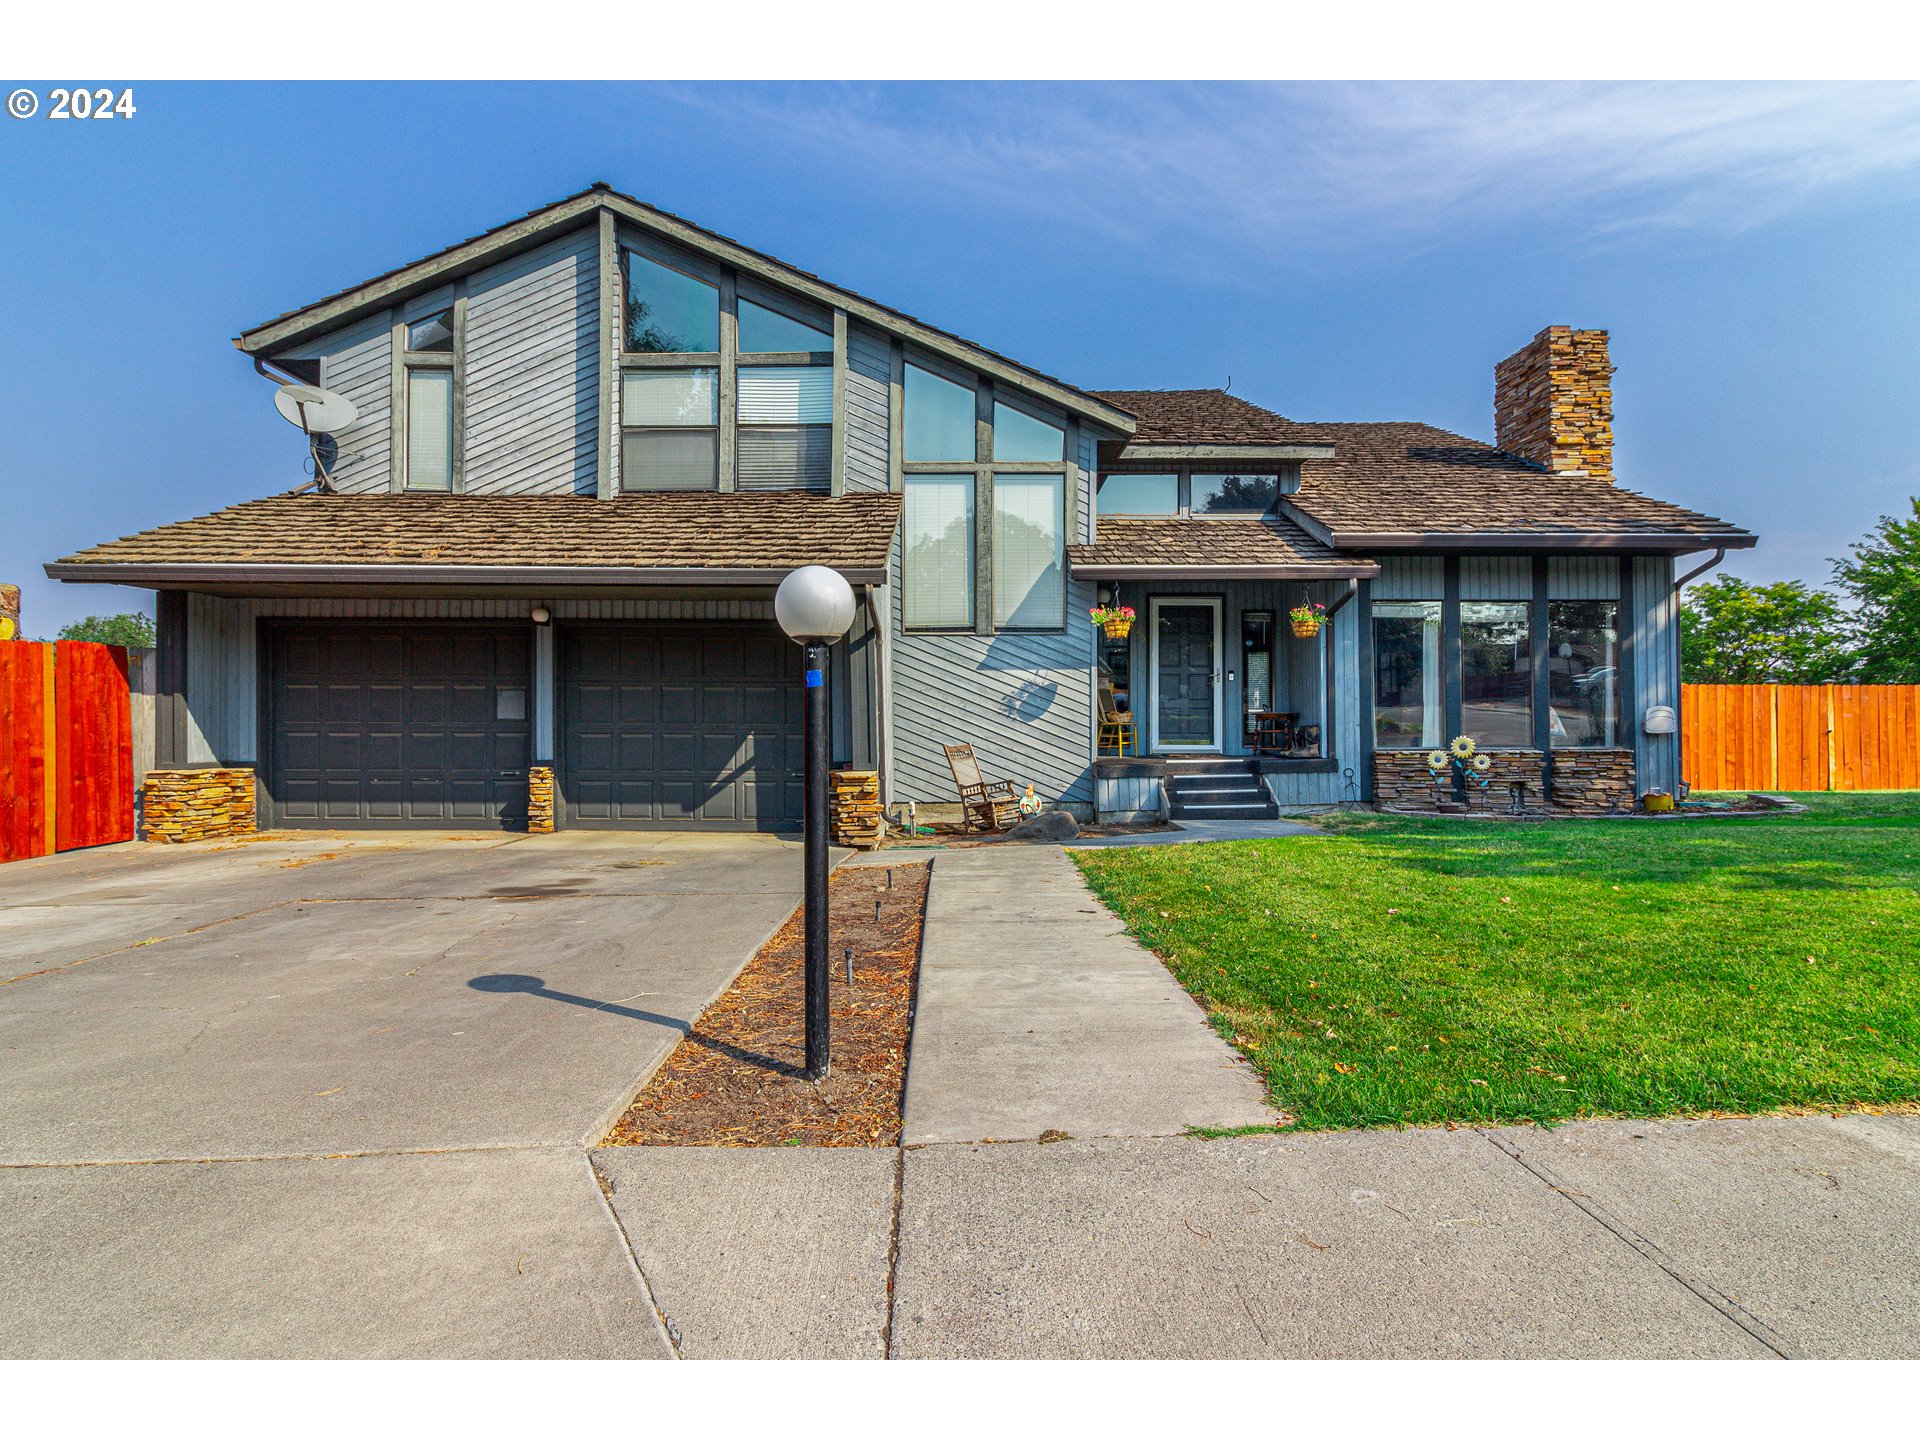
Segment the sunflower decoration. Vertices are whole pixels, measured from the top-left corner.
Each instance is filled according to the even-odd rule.
[[[1470,736],[1463,734],[1454,738],[1449,746],[1452,756],[1459,760],[1466,761],[1472,759],[1476,753],[1476,746],[1474,741]]]
[[[1484,773],[1491,769],[1492,763],[1491,757],[1484,753],[1475,754],[1470,762],[1473,769],[1477,772]]]
[[[1449,756],[1446,750],[1437,749],[1428,753],[1426,763],[1431,771],[1438,772],[1446,769],[1449,763]]]

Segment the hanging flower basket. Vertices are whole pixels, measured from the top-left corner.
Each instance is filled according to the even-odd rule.
[[[1106,636],[1111,639],[1123,639],[1129,635],[1135,619],[1134,608],[1126,606],[1095,606],[1089,612],[1094,622],[1102,628]]]
[[[1306,639],[1314,638],[1324,626],[1326,619],[1326,607],[1317,601],[1306,601],[1290,610],[1290,619],[1293,632],[1296,637]]]

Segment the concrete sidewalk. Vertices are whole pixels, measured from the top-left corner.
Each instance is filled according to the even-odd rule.
[[[943,853],[934,861],[905,1106],[904,1143],[1032,1139],[1054,1129],[1076,1137],[1172,1135],[1191,1128],[1272,1124],[1276,1117],[1252,1068],[1209,1028],[1199,1008],[1155,956],[1126,936],[1120,922],[1095,899],[1064,850],[1041,846],[997,846]]]
[[[1863,1117],[1584,1122],[1555,1129],[1431,1130],[921,1146],[900,1150],[631,1150],[594,1152],[676,1354],[695,1357],[1380,1358],[1920,1357],[1920,1117]]]

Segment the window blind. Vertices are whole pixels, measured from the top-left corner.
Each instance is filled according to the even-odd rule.
[[[833,369],[828,366],[742,366],[737,373],[738,390],[737,413],[741,424],[830,425],[833,417]]]
[[[408,489],[450,490],[452,485],[453,421],[453,372],[449,369],[410,369],[407,374],[407,458],[406,485]]]
[[[831,427],[827,425],[808,425],[771,428],[742,426],[738,432],[737,487],[743,491],[798,489],[825,493],[831,490]]]
[[[994,526],[993,578],[995,627],[1027,629],[1056,629],[1065,625],[1063,564],[1064,480],[1060,475],[995,475],[993,490]]]
[[[903,564],[903,619],[907,629],[968,629],[974,624],[973,532],[974,528],[974,478],[970,475],[911,474],[905,478],[905,548]]]
[[[712,490],[716,488],[717,466],[716,432],[709,427],[622,431],[621,484],[624,490]]]
[[[627,426],[712,426],[717,424],[718,371],[713,369],[690,369],[682,370],[629,370],[623,375],[621,423]]]

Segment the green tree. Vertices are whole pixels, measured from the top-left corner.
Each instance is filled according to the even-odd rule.
[[[1792,580],[1756,586],[1730,575],[1688,588],[1681,606],[1682,679],[1689,683],[1822,683],[1847,679],[1851,668],[1847,620],[1838,602],[1826,592]]]
[[[155,625],[152,617],[136,612],[125,612],[106,616],[91,616],[63,627],[57,634],[60,639],[86,641],[133,647],[152,647],[155,643]]]
[[[1868,683],[1920,683],[1920,497],[1910,499],[1911,519],[1883,516],[1875,528],[1853,546],[1850,557],[1833,562],[1835,584],[1855,602],[1854,634],[1859,680]]]

